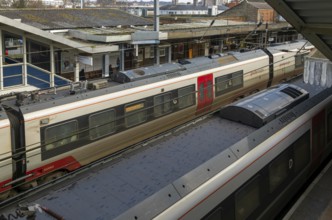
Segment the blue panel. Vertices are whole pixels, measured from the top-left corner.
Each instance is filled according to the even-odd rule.
[[[19,74],[22,75],[22,66],[10,66],[8,67],[4,66],[3,69],[4,73],[4,77],[8,76],[17,75]]]
[[[55,79],[55,85],[58,86],[68,85],[70,83],[68,81],[64,80],[63,79],[56,76],[55,77],[54,81]]]
[[[28,84],[39,88],[49,88],[50,86],[50,84],[48,83],[46,83],[35,78],[28,76]]]
[[[21,85],[23,83],[22,78],[22,76],[16,76],[12,77],[4,78],[4,87],[19,85]]]
[[[27,69],[28,75],[34,76],[34,77],[47,81],[48,83],[50,79],[50,75],[49,74],[39,70],[39,69],[34,68],[30,66],[27,66]]]

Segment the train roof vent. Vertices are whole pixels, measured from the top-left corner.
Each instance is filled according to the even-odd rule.
[[[288,84],[283,84],[278,86],[267,89],[256,94],[245,98],[233,103],[223,108],[220,112],[221,117],[234,121],[240,122],[247,125],[257,128],[262,126],[281,115],[285,112],[309,97],[309,93],[303,89],[297,86]],[[286,118],[282,120],[287,120]]]
[[[166,75],[168,78],[172,78],[177,77],[182,75],[178,72],[173,72],[175,73],[170,73]]]
[[[179,60],[178,63],[182,65],[191,64],[191,62],[187,60],[183,59]]]
[[[146,67],[125,71],[120,71],[117,75],[117,76],[115,80],[121,83],[124,82],[131,82],[141,80],[158,76],[167,75],[169,75],[174,73],[176,74],[172,77],[175,77],[177,73],[179,76],[178,72],[186,70],[187,69],[183,66],[177,63],[165,63],[167,64],[158,65],[150,67]]]
[[[302,95],[302,92],[292,87],[288,87],[279,91],[282,92],[290,96],[295,99],[296,98]]]
[[[96,90],[108,87],[108,80],[106,79],[102,79],[98,80],[91,82],[88,83],[88,89],[92,90]]]

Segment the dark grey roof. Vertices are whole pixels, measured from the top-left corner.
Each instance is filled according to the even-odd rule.
[[[37,9],[39,10],[31,9],[15,9],[11,10],[7,9],[5,10],[0,10],[0,15],[13,19],[21,19],[21,22],[44,30],[55,29],[70,29],[74,28],[95,27],[99,27],[103,26],[107,27],[120,25],[124,26],[135,25],[150,25],[154,23],[147,19],[126,13],[126,12],[116,9]]]

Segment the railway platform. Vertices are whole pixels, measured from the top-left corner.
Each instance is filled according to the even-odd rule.
[[[283,220],[328,220],[332,219],[332,159],[322,170],[307,188],[283,218]]]

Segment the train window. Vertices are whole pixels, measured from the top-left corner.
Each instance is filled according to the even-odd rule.
[[[125,121],[126,127],[130,127],[142,123],[147,120],[147,110],[145,107],[145,102],[137,102],[133,104],[129,104],[125,106]]]
[[[238,220],[247,219],[260,205],[260,199],[261,195],[260,188],[260,176],[258,175],[255,177],[245,185],[236,193],[235,198],[235,219]]]
[[[304,55],[308,55],[306,54],[299,54],[295,56],[295,66],[296,68],[301,67],[303,67],[304,61]]]
[[[195,104],[195,87],[193,86],[187,86],[189,87],[182,88],[178,90],[178,105],[180,109],[183,108],[190,106]]]
[[[289,162],[291,159],[289,151],[287,150],[280,155],[270,164],[268,169],[269,171],[269,192],[271,193],[275,191],[280,185],[286,181],[289,176],[291,172],[291,169],[289,169]]]
[[[243,83],[243,71],[239,71],[237,72],[232,74],[232,81],[233,87],[240,88],[238,87],[242,87]]]
[[[167,93],[165,94],[159,95],[154,97],[154,116],[157,117],[161,116],[170,112],[171,110],[171,93]]]
[[[207,215],[204,219],[205,220],[221,220],[222,218],[222,210],[220,206],[219,208],[218,208],[211,213]]]
[[[225,76],[218,77],[215,79],[216,83],[215,81],[216,85],[216,92],[220,92],[226,90],[228,88],[229,78],[230,78],[229,75],[227,75]]]
[[[216,89],[216,96],[222,95],[224,93],[229,92],[236,89],[241,88],[243,85],[243,71],[240,71],[233,73],[223,76],[218,77],[215,79]]]
[[[327,138],[328,142],[332,141],[332,111],[328,113],[327,118]]]
[[[310,131],[308,131],[303,135],[293,144],[294,148],[294,160],[295,164],[294,165],[294,169],[295,173],[299,173],[300,172],[309,164],[310,160]]]
[[[113,133],[115,130],[115,111],[113,110],[110,110],[106,111],[90,115],[89,120],[89,131],[90,139],[93,140],[104,136]]]
[[[60,146],[66,145],[75,141],[78,140],[78,136],[77,132],[78,128],[78,124],[76,120],[72,121],[71,121],[54,126],[48,127],[45,130],[45,149],[47,150],[51,150],[55,148],[62,147]]]
[[[208,99],[212,99],[213,97],[213,88],[212,81],[208,81],[207,84],[207,95]]]
[[[201,101],[204,101],[204,83],[201,83],[199,86],[199,94],[198,92],[199,96],[199,100]]]

